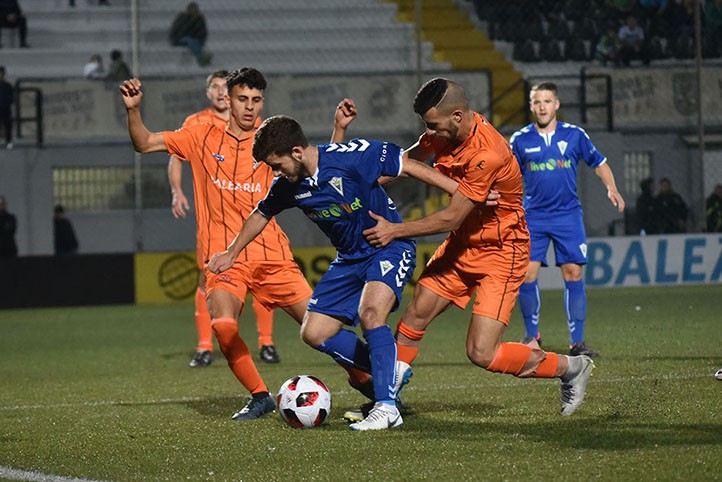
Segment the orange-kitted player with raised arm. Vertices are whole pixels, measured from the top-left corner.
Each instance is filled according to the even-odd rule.
[[[410,378],[410,365],[417,355],[419,343],[432,320],[453,304],[464,309],[474,294],[475,298],[466,343],[466,353],[472,363],[489,371],[510,374],[520,377],[561,378],[561,415],[571,415],[582,402],[593,363],[588,356],[569,356],[543,351],[539,346],[501,342],[529,263],[530,242],[522,204],[522,177],[518,163],[506,141],[483,116],[471,110],[463,88],[452,80],[437,78],[429,81],[420,88],[414,101],[414,110],[426,124],[426,131],[411,149],[410,157],[423,160],[435,154],[435,168],[460,183],[447,208],[416,221],[393,224],[374,214],[379,224],[363,233],[374,246],[384,246],[394,239],[445,232],[451,232],[443,244],[438,248],[420,276],[413,298],[396,329],[401,380]],[[497,206],[486,206],[489,190],[500,193]]]
[[[126,80],[119,88],[127,111],[129,134],[136,150],[143,153],[165,151],[192,163],[196,208],[198,252],[206,265],[211,254],[225,250],[259,201],[265,197],[273,181],[273,172],[264,164],[255,162],[252,155],[252,145],[258,119],[263,108],[266,80],[258,70],[245,67],[229,73],[226,100],[230,106],[231,120],[224,129],[209,123],[185,127],[176,131],[150,132],[143,124],[140,109],[142,95],[140,79]],[[312,291],[292,257],[287,236],[276,223],[272,221],[259,236],[242,251],[231,268],[220,274],[211,273],[204,267],[205,288],[213,332],[232,372],[251,395],[246,405],[231,417],[235,420],[257,419],[275,410],[275,402],[254,363],[247,345],[239,336],[238,321],[248,291],[268,308],[281,307],[300,324],[305,313]],[[373,383],[367,373],[347,365],[341,365],[349,372],[349,384],[373,400]],[[342,102],[337,110],[333,140],[341,140],[346,127],[355,118],[355,109]]]
[[[228,71],[220,70],[210,74],[206,81],[206,95],[210,103],[208,108],[190,115],[183,121],[182,128],[200,124],[213,124],[223,130],[230,121],[230,107],[226,100]],[[213,347],[211,321],[205,298],[205,286],[202,274],[204,261],[202,253],[197,249],[197,261],[200,275],[195,297],[195,319],[198,341],[195,353],[190,362],[190,367],[206,367],[211,364]],[[269,363],[278,363],[280,359],[272,339],[273,323],[273,310],[269,310],[254,298],[252,306],[257,321],[259,356],[260,360]],[[171,154],[168,167],[169,182],[173,194],[172,211],[175,218],[185,218],[189,203],[182,189],[182,160]],[[259,116],[255,128],[262,122]],[[197,241],[197,248],[201,245]]]

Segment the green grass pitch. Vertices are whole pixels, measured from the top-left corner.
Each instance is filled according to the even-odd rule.
[[[287,427],[277,414],[255,422],[232,422],[230,415],[242,407],[246,395],[219,355],[208,369],[190,369],[187,365],[196,339],[191,305],[139,306],[0,311],[0,477],[11,469],[95,480],[131,481],[158,480],[509,480],[722,480],[722,383],[712,376],[722,365],[722,286],[588,290],[587,342],[600,351],[584,405],[571,417],[559,416],[559,383],[555,380],[525,380],[487,372],[471,365],[465,357],[465,338],[470,312],[451,309],[431,325],[403,397],[411,409],[401,430],[357,433],[348,429],[341,413],[365,401],[348,387],[342,370],[300,341],[296,323],[277,311],[274,338],[283,361],[277,365],[257,364],[272,392],[293,375],[307,373],[321,378],[333,393],[333,409],[330,421],[318,429],[300,430]],[[560,291],[547,291],[542,296],[542,336],[546,349],[566,352],[568,338]],[[255,324],[250,310],[241,317],[241,334],[257,354]],[[516,342],[524,329],[517,309],[505,338]],[[400,316],[392,314],[392,327]]]

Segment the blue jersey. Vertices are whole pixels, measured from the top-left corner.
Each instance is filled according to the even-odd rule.
[[[571,124],[558,122],[554,133],[540,134],[531,124],[514,133],[510,140],[511,147],[520,165],[524,181],[524,207],[527,213],[548,213],[581,209],[581,205],[577,193],[577,170],[579,162],[583,160],[593,169],[605,163],[607,158],[597,151],[586,132],[581,128]]]
[[[393,223],[403,222],[393,202],[377,181],[380,176],[398,176],[401,172],[401,147],[386,142],[355,139],[346,144],[334,143],[318,146],[318,166],[316,174],[295,184],[282,177],[275,180],[266,198],[258,204],[257,210],[268,219],[291,207],[298,207],[324,232],[338,252],[338,258],[351,260],[367,258],[379,250],[368,243],[362,234],[364,230],[375,226],[377,222],[368,215],[369,210]]]

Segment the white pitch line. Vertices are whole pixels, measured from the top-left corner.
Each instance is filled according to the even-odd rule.
[[[163,399],[140,401],[102,401],[75,403],[64,403],[60,404],[0,406],[0,411],[10,411],[80,407],[113,406],[157,405],[190,402],[201,402],[206,401],[207,397],[183,397]],[[503,382],[456,385],[427,385],[411,384],[404,388],[404,392],[422,392],[442,390],[457,390],[495,388],[507,388],[518,387],[528,384],[546,384],[554,381],[550,379],[535,379],[507,379]],[[601,384],[618,384],[632,382],[641,382],[655,380],[679,380],[708,378],[714,378],[709,374],[694,374],[692,375],[648,375],[602,378],[593,377],[590,383],[594,385]],[[344,389],[332,392],[341,395],[356,393],[353,389]]]
[[[36,482],[102,482],[89,479],[66,477],[50,474],[46,474],[38,472],[21,470],[10,467],[0,466],[0,477],[11,480],[16,480]]]

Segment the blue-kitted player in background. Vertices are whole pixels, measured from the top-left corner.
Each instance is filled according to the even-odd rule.
[[[622,213],[625,202],[616,187],[613,174],[606,157],[597,151],[586,132],[581,127],[557,121],[556,115],[560,105],[556,84],[544,81],[532,87],[530,94],[530,108],[535,117],[534,122],[514,133],[510,141],[514,153],[521,167],[524,181],[524,206],[531,238],[531,251],[529,267],[518,298],[526,329],[524,343],[540,343],[539,325],[540,297],[537,280],[541,266],[547,266],[546,254],[551,240],[554,244],[556,264],[560,267],[565,287],[564,299],[570,336],[570,355],[598,356],[585,342],[584,333],[587,301],[581,269],[587,262],[587,245],[581,203],[577,194],[577,169],[581,160],[593,169],[607,190],[608,199]]]
[[[412,277],[416,261],[414,239],[397,239],[382,249],[369,245],[362,233],[378,223],[369,215],[370,211],[396,224],[402,221],[393,202],[378,182],[380,177],[412,176],[451,193],[458,187],[456,182],[408,156],[399,146],[386,142],[356,139],[344,144],[338,143],[310,146],[298,122],[286,116],[275,116],[264,121],[255,135],[253,153],[255,159],[270,166],[276,178],[266,198],[260,202],[227,250],[212,257],[207,268],[213,272],[220,272],[232,266],[242,249],[260,233],[273,216],[290,207],[298,207],[323,231],[337,250],[337,256],[314,290],[301,329],[302,338],[309,345],[341,361],[372,373],[376,404],[364,419],[349,426],[355,430],[376,430],[399,427],[404,423],[395,402],[398,389],[404,381],[401,374],[396,374],[396,343],[387,321],[388,314],[398,307],[405,284]],[[366,344],[352,331],[343,327],[361,323]]]

